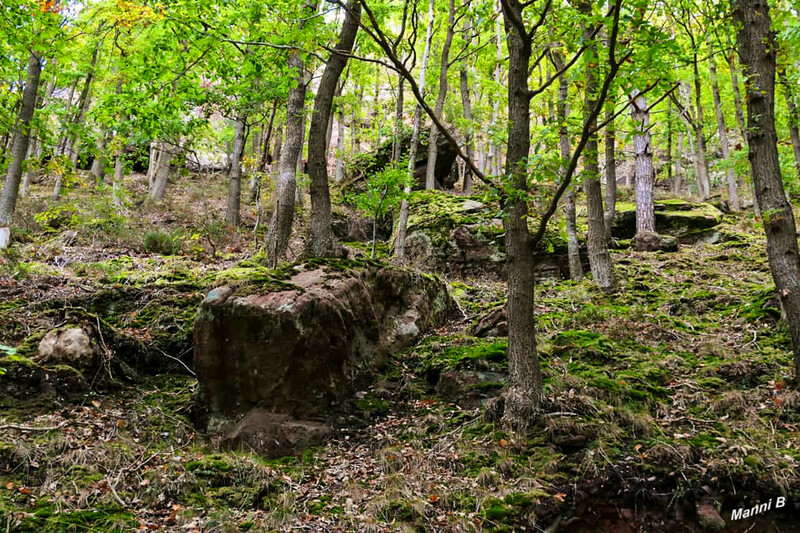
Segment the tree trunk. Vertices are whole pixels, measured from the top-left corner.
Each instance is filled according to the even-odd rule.
[[[402,263],[406,259],[405,246],[409,213],[409,206],[408,197],[411,193],[412,183],[415,179],[416,157],[418,149],[423,109],[417,102],[415,111],[411,141],[410,142],[408,168],[409,180],[404,190],[404,197],[401,204],[395,238],[395,258]],[[425,83],[431,46],[433,26],[435,22],[434,15],[435,0],[429,0],[428,21],[425,46],[422,61],[419,85],[419,92],[424,95]]]
[[[30,137],[31,122],[35,109],[39,83],[42,66],[41,58],[31,51],[28,61],[27,73],[17,125],[17,134],[14,139],[12,150],[12,159],[7,171],[6,178],[0,203],[0,249],[6,249],[9,245],[11,234],[11,226],[16,205],[24,160],[27,154]]]
[[[800,177],[800,113],[793,99],[794,95],[788,82],[784,84],[785,91],[784,91],[788,112],[788,119],[790,131],[791,145],[792,143],[796,172],[799,179]]]
[[[149,192],[148,198],[148,202],[160,202],[163,200],[168,182],[170,167],[174,156],[173,147],[167,147],[161,146],[159,149],[159,154],[157,158],[157,165],[154,171],[152,186]]]
[[[654,173],[652,159],[653,155],[650,131],[650,115],[645,97],[639,94],[639,90],[634,90],[632,97],[633,103],[631,115],[636,131],[634,138],[635,166],[636,200],[636,233],[655,232],[654,195],[653,184]]]
[[[734,100],[735,115],[738,128],[743,142],[747,143],[747,136],[745,124],[744,112],[739,81],[735,63],[735,53],[732,49],[728,56],[728,62],[731,78]]]
[[[26,158],[28,164],[23,176],[21,186],[19,193],[20,198],[25,198],[28,196],[28,192],[33,173],[35,169],[33,165],[35,159],[37,168],[39,159],[35,155],[41,142],[35,137],[29,139],[29,146]]]
[[[404,93],[405,78],[400,74],[398,74],[398,81],[397,96],[395,108],[395,113],[394,136],[392,150],[392,161],[397,163],[401,160],[402,152],[402,145],[401,141],[403,130]]]
[[[746,79],[749,159],[757,200],[761,211],[767,239],[767,250],[770,266],[792,339],[795,368],[795,384],[800,386],[800,257],[794,216],[784,191],[778,155],[774,108],[774,93],[777,44],[772,30],[768,2],[764,0],[732,0],[733,15],[738,27],[737,39]]]
[[[327,135],[327,126],[331,121],[333,100],[341,74],[347,62],[347,55],[352,51],[359,25],[361,4],[356,0],[351,0],[342,25],[338,43],[332,52],[324,70],[315,99],[309,134],[308,151],[308,171],[310,179],[311,207],[307,253],[313,257],[326,257],[335,253],[336,243],[332,231],[332,217],[327,165],[327,157],[330,139]]]
[[[729,165],[726,171],[728,190],[729,203],[732,211],[738,211],[740,207],[736,175],[730,159],[730,148],[726,124],[721,102],[719,87],[717,79],[716,63],[712,54],[709,58],[709,71],[714,105],[723,160]]]
[[[672,191],[674,195],[679,195],[682,187],[683,171],[683,164],[682,160],[683,156],[684,140],[684,133],[682,129],[678,129],[677,138],[676,152],[674,156],[675,166],[675,174],[674,181],[672,185]]]
[[[698,67],[697,51],[695,50],[693,58],[693,75],[694,83],[696,112],[695,125],[698,172],[698,186],[701,199],[706,200],[710,195],[710,185],[708,165],[706,154],[706,140],[703,132],[704,118],[704,114],[702,104],[701,82]]]
[[[115,156],[113,190],[113,198],[116,205],[121,207],[123,203],[124,177],[124,166],[123,151],[121,147],[117,149]]]
[[[515,192],[505,203],[505,223],[508,275],[508,292],[507,311],[509,331],[508,342],[509,381],[505,395],[503,425],[522,434],[526,431],[540,406],[543,393],[542,377],[536,348],[534,306],[534,260],[530,234],[527,223],[529,214],[527,176],[527,163],[530,146],[530,116],[528,90],[528,74],[531,55],[531,46],[527,36],[522,34],[512,20],[523,20],[522,6],[518,0],[508,0],[501,3],[504,17],[509,52],[508,97],[509,120],[506,171],[511,178],[511,185]]]
[[[444,110],[444,106],[448,88],[447,74],[448,72],[449,54],[455,30],[455,0],[449,0],[448,19],[447,29],[442,51],[439,76],[439,85],[435,109],[434,113],[437,119],[441,120]],[[437,125],[433,124],[430,130],[428,140],[428,157],[426,167],[426,189],[432,189],[436,188],[435,170],[437,157],[438,153],[437,148],[437,141],[439,133]]]
[[[571,187],[565,196],[565,222],[568,246],[568,255],[570,278],[577,281],[583,279],[584,273],[581,258],[577,232],[576,211],[576,201],[574,188]],[[566,76],[562,75],[559,79],[556,110],[559,135],[559,146],[561,161],[559,169],[559,175],[563,181],[567,163],[571,157],[571,148],[567,122],[568,114],[568,98],[569,82]],[[552,58],[556,69],[561,70],[564,66],[563,58],[560,51],[553,51]]]
[[[494,81],[497,87],[501,86],[501,64],[503,60],[502,40],[503,32],[503,27],[499,16],[496,22],[496,61],[494,71]],[[491,139],[488,155],[488,171],[494,175],[500,175],[500,161],[501,157],[499,143]],[[499,119],[499,109],[500,99],[496,98],[492,105],[492,110],[491,121],[488,134],[492,135],[497,127]],[[498,4],[502,4],[502,0],[498,0]]]
[[[92,164],[91,173],[98,185],[103,183],[105,175],[105,166],[106,162],[105,149],[111,136],[111,132],[107,131],[100,139],[96,148],[97,152]]]
[[[307,78],[302,52],[298,50],[290,50],[288,56],[289,72],[294,72],[296,85],[290,88],[287,105],[286,136],[283,146],[279,163],[279,180],[275,198],[276,202],[267,238],[268,265],[274,269],[285,255],[290,239],[295,206],[297,162],[302,153],[303,126],[305,110],[305,99]],[[306,0],[305,11],[316,12],[317,0]],[[305,21],[300,21],[300,27],[305,26]]]
[[[595,284],[606,292],[614,292],[617,287],[614,269],[608,249],[608,245],[605,236],[605,226],[602,191],[599,176],[598,153],[598,135],[596,131],[590,135],[585,147],[584,160],[584,186],[587,202],[587,245],[591,270]],[[586,68],[584,111],[586,119],[591,119],[591,111],[595,105],[599,87],[597,75],[599,70],[595,60],[590,58],[596,56],[596,44],[591,44],[591,52],[584,56]],[[591,13],[591,2],[580,3],[580,8],[586,13]],[[590,127],[596,130],[596,117]]]
[[[230,226],[236,228],[240,223],[241,190],[242,170],[242,158],[245,146],[246,124],[246,118],[243,114],[236,118],[234,129],[234,139],[231,160],[231,165],[229,171],[229,181],[228,200],[226,214],[226,223]]]
[[[335,172],[335,176],[334,178],[336,183],[340,183],[344,178],[345,144],[344,111],[340,105],[337,114],[337,148]]]
[[[611,235],[613,220],[616,213],[617,191],[616,158],[616,133],[612,116],[614,111],[613,105],[606,108],[606,116],[605,120],[609,121],[605,128],[605,168],[606,180],[605,201],[604,224],[606,242],[609,247],[612,243],[612,235]]]
[[[469,159],[474,160],[475,156],[474,152],[472,104],[470,94],[468,72],[465,64],[460,71],[460,88],[464,117],[468,124],[465,136],[466,152]],[[468,166],[464,172],[464,176],[462,190],[467,193],[471,193],[473,185],[472,179],[472,174]]]

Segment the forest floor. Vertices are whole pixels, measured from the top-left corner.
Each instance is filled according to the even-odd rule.
[[[0,266],[0,342],[8,353],[0,362],[3,372],[28,363],[22,342],[43,327],[74,320],[95,320],[110,342],[137,340],[146,361],[159,357],[145,348],[154,345],[162,352],[159,375],[130,371],[136,381],[99,385],[64,400],[11,401],[0,397],[0,527],[10,531],[457,531],[800,531],[800,393],[793,390],[790,340],[780,314],[764,251],[763,231],[750,214],[725,216],[726,242],[684,246],[676,253],[613,252],[622,290],[610,296],[595,289],[590,282],[546,282],[536,286],[538,346],[545,379],[544,411],[527,437],[519,438],[484,420],[479,403],[498,394],[507,375],[506,339],[472,337],[476,320],[505,302],[505,284],[483,278],[447,280],[467,318],[433,333],[412,349],[397,355],[371,388],[356,395],[344,409],[351,421],[322,446],[295,457],[269,461],[249,453],[219,452],[191,425],[196,381],[176,360],[190,335],[194,309],[209,285],[237,276],[249,254],[253,233],[232,238],[213,222],[222,208],[206,199],[218,193],[187,177],[183,197],[162,208],[131,207],[136,223],[120,224],[118,238],[110,238],[114,211],[78,199],[65,204],[62,223],[38,216],[36,198],[24,205],[26,240]],[[178,245],[166,255],[148,251],[142,240],[153,225],[166,228]],[[753,519],[731,520],[732,510],[773,500],[773,508]],[[102,299],[118,305],[117,320],[100,323],[95,306]],[[779,496],[787,497],[785,508],[775,508]]]

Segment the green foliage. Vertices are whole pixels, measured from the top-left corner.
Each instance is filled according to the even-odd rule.
[[[146,251],[163,255],[173,255],[179,252],[181,248],[181,242],[169,233],[161,230],[155,230],[145,234],[143,241],[143,246]]]

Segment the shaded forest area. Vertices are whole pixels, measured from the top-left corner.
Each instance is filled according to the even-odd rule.
[[[685,0],[642,1],[396,0],[278,1],[18,0],[0,5],[0,324],[0,527],[10,532],[125,531],[757,532],[800,532],[800,257],[796,221],[800,191],[800,5],[792,1],[735,0],[711,4]]]

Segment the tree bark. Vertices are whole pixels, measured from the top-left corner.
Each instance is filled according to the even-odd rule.
[[[327,157],[330,139],[327,134],[327,126],[331,121],[333,100],[340,77],[347,62],[347,56],[353,49],[359,25],[361,5],[357,0],[351,0],[343,22],[338,42],[326,64],[316,95],[309,133],[308,152],[308,169],[310,180],[311,206],[307,252],[311,257],[325,257],[334,254],[336,245],[332,230],[332,216],[327,166]]]
[[[576,201],[574,188],[570,188],[565,195],[565,222],[567,237],[570,278],[577,281],[583,279],[584,273],[581,258],[577,232],[576,211]],[[567,163],[571,157],[571,147],[567,122],[568,114],[568,98],[569,82],[566,76],[562,75],[559,79],[556,110],[556,119],[558,123],[559,139],[559,147],[561,162],[559,169],[559,175],[563,181]],[[564,66],[563,58],[560,51],[553,51],[552,58],[556,69],[561,70]]]
[[[617,286],[614,269],[608,249],[608,245],[605,236],[605,226],[602,191],[599,176],[598,151],[598,133],[594,131],[590,136],[585,148],[584,159],[584,186],[587,202],[587,245],[591,270],[594,282],[600,289],[606,292],[612,292],[616,290]],[[590,57],[595,55],[596,43],[590,43],[591,55],[584,55],[584,62],[586,66],[586,74],[584,108],[584,113],[586,120],[591,119],[591,111],[595,106],[599,87],[597,75],[598,67]],[[585,13],[591,13],[591,1],[582,0],[578,7]],[[596,131],[596,117],[590,125],[591,129]]]
[[[245,115],[239,115],[235,121],[234,130],[234,139],[231,160],[231,165],[229,169],[229,179],[228,200],[226,214],[226,222],[228,226],[235,227],[239,226],[240,222],[241,190],[242,172],[242,157],[245,149],[246,119]]]
[[[395,238],[395,257],[399,262],[404,262],[406,258],[405,244],[407,233],[407,224],[409,216],[409,204],[408,199],[412,190],[412,183],[415,177],[416,159],[418,149],[423,110],[421,105],[417,103],[415,111],[411,141],[410,142],[408,168],[409,180],[404,190],[404,197],[401,202]],[[432,38],[432,31],[435,20],[434,15],[435,0],[429,0],[428,21],[425,45],[420,73],[419,92],[424,95],[426,77]]]
[[[305,110],[305,97],[308,79],[301,50],[290,50],[288,56],[288,66],[296,77],[296,85],[290,88],[287,105],[286,133],[279,164],[279,179],[276,194],[276,200],[271,222],[267,237],[268,266],[275,268],[285,255],[290,239],[295,206],[295,197],[297,189],[296,176],[297,164],[302,152],[303,127]],[[307,12],[316,12],[317,0],[307,0],[304,6]],[[301,29],[305,24],[305,20],[299,23]]]
[[[507,311],[509,331],[508,350],[509,381],[504,396],[504,411],[502,419],[504,425],[521,433],[527,430],[535,413],[539,410],[543,393],[542,377],[536,348],[534,306],[534,259],[528,223],[529,206],[526,164],[530,148],[530,104],[528,96],[528,76],[531,53],[530,39],[514,24],[514,20],[523,20],[522,6],[519,0],[502,0],[502,5],[509,53],[508,96],[509,123],[506,168],[511,180],[511,185],[515,192],[505,203],[505,223],[508,275],[508,290]]]
[[[465,134],[465,140],[467,156],[473,161],[475,157],[474,151],[473,130],[473,116],[469,85],[469,78],[466,66],[462,66],[460,73],[460,88],[464,117],[468,125]],[[465,193],[472,193],[473,183],[472,173],[469,168],[465,168],[462,188]]]
[[[723,160],[729,165],[726,171],[729,203],[732,210],[737,212],[740,208],[737,180],[730,158],[730,147],[726,124],[721,102],[720,92],[717,78],[716,63],[712,54],[709,58],[709,70],[713,99]]]
[[[152,184],[148,196],[148,201],[157,203],[163,200],[168,182],[169,173],[174,154],[172,146],[166,147],[161,145],[159,149],[159,154],[157,158],[157,164],[154,170]]]
[[[403,129],[404,94],[405,78],[400,74],[398,74],[397,97],[395,104],[395,115],[394,134],[392,150],[392,161],[396,163],[400,161],[402,153],[402,145],[401,141]]]
[[[612,116],[614,111],[613,105],[606,106],[606,116],[605,120],[609,121],[605,128],[605,167],[606,181],[605,200],[604,223],[605,235],[607,246],[611,246],[612,242],[612,224],[616,213],[617,191],[616,152],[616,135],[614,123]]]
[[[672,192],[676,195],[680,194],[682,186],[683,172],[683,163],[684,133],[682,129],[679,129],[677,135],[676,151],[674,156],[675,166],[675,172],[674,181],[672,185]]]
[[[761,211],[767,240],[767,252],[772,274],[783,309],[792,340],[795,369],[795,384],[800,386],[800,257],[794,216],[784,191],[778,155],[774,108],[774,93],[777,44],[771,26],[769,3],[765,0],[732,0],[733,15],[738,27],[737,40],[746,80],[749,159],[757,201]]]
[[[633,103],[631,115],[636,131],[634,138],[635,166],[636,200],[636,234],[646,232],[655,233],[654,197],[653,182],[654,173],[652,159],[653,155],[650,130],[650,116],[645,97],[639,94],[639,90],[634,90],[632,97]]]
[[[791,142],[793,150],[796,172],[799,179],[800,177],[800,113],[793,99],[794,94],[788,82],[784,84],[784,94],[786,101]]]
[[[738,75],[735,62],[735,54],[732,49],[728,55],[727,60],[729,67],[734,98],[734,105],[736,122],[743,142],[747,143],[747,136],[745,124],[745,118]]]
[[[445,40],[442,50],[439,77],[439,84],[435,110],[435,115],[440,121],[443,115],[445,100],[447,95],[448,87],[448,82],[447,78],[449,62],[449,54],[455,30],[455,4],[454,0],[449,0],[448,17],[448,22]],[[436,189],[435,170],[437,157],[438,153],[437,148],[437,141],[439,132],[437,126],[433,124],[430,130],[428,140],[428,157],[426,167],[426,189]]]
[[[6,174],[6,178],[0,203],[0,249],[6,249],[9,245],[11,234],[11,225],[16,206],[23,165],[28,149],[30,139],[31,123],[35,109],[42,66],[41,59],[36,53],[31,52],[28,61],[27,74],[17,124],[17,130],[12,149],[12,159]]]
[[[706,140],[703,132],[704,118],[704,113],[702,105],[702,96],[697,54],[697,50],[695,48],[693,59],[693,77],[695,93],[695,100],[696,112],[695,125],[698,172],[698,186],[701,199],[706,200],[710,195],[710,185],[708,165],[706,154]]]

